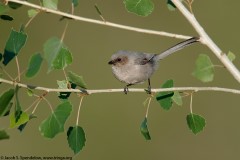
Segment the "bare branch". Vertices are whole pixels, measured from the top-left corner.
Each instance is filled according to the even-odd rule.
[[[4,83],[12,85],[17,85],[20,87],[25,88],[29,88],[37,90],[41,90],[47,92],[70,92],[86,94],[86,91],[88,94],[105,93],[110,93],[123,92],[123,89],[102,89],[94,90],[88,89],[83,91],[79,89],[66,89],[50,88],[37,86],[29,85],[12,81],[7,80],[0,78],[0,83]],[[175,87],[171,88],[165,88],[151,89],[152,94],[153,93],[171,91],[192,91],[196,92],[203,91],[209,91],[224,92],[236,94],[240,94],[240,90],[227,88],[215,87]],[[133,88],[129,88],[129,92],[141,92],[145,93],[146,92],[145,89]]]

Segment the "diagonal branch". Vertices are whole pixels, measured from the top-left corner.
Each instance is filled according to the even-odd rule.
[[[171,33],[161,31],[151,30],[134,27],[123,25],[106,21],[97,20],[83,17],[63,12],[56,10],[51,9],[34,4],[26,1],[18,0],[4,0],[7,2],[14,2],[20,4],[43,11],[54,14],[58,15],[72,19],[80,21],[82,21],[96,24],[108,26],[116,28],[138,32],[143,33],[157,35],[169,37],[181,39],[188,39],[192,37],[190,36],[182,35]]]
[[[20,87],[24,88],[28,88],[36,90],[41,90],[47,92],[70,92],[86,94],[86,91],[88,94],[105,93],[110,93],[123,92],[123,89],[106,89],[92,90],[90,89],[82,91],[83,90],[77,89],[66,89],[50,88],[38,86],[36,86],[20,83],[0,78],[0,83],[4,83],[12,85],[17,85]],[[240,90],[227,88],[215,87],[175,87],[171,88],[165,88],[151,89],[152,94],[153,93],[171,91],[192,91],[196,92],[203,91],[210,91],[223,92],[236,94],[240,94]],[[141,92],[145,93],[146,92],[145,89],[131,88],[128,90],[131,92]]]
[[[216,45],[204,30],[203,28],[196,19],[194,15],[190,12],[186,8],[182,3],[180,0],[172,0],[172,1],[176,6],[179,10],[185,17],[201,37],[201,42],[207,46],[218,58],[223,64],[225,67],[240,84],[240,73],[238,69],[235,66],[229,59],[225,53]]]

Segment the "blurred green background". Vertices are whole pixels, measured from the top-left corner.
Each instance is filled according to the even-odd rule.
[[[148,125],[152,137],[152,141],[146,141],[140,132],[139,127],[145,115],[146,108],[141,104],[148,96],[144,93],[130,93],[126,96],[122,93],[113,93],[95,94],[84,98],[80,119],[80,125],[84,128],[87,140],[84,148],[74,159],[80,159],[97,160],[101,159],[108,160],[136,159],[140,160],[151,159],[193,159],[197,160],[208,159],[214,159],[223,160],[240,158],[240,130],[239,126],[240,118],[239,96],[228,93],[210,92],[200,92],[193,95],[193,112],[205,116],[207,123],[205,130],[196,136],[189,131],[186,122],[186,116],[189,112],[189,97],[184,98],[184,105],[181,107],[174,105],[170,111],[164,111],[156,101],[152,102],[149,112]],[[87,83],[89,89],[121,88],[124,86],[114,78],[107,63],[114,52],[121,49],[158,53],[182,40],[177,39],[128,31],[79,21],[71,20],[69,25],[64,42],[72,52],[74,57],[73,64],[66,69],[82,75]],[[178,11],[171,12],[167,9],[166,1],[152,0],[155,4],[155,10],[150,16],[143,18],[127,12],[121,0],[80,0],[79,6],[75,9],[75,14],[94,19],[100,19],[93,5],[97,3],[107,21],[132,26],[187,35],[197,36],[196,32]],[[233,1],[225,0],[217,1],[195,0],[193,4],[193,10],[197,19],[217,45],[226,53],[230,50],[236,54],[237,58],[235,65],[239,68],[239,50],[240,24],[238,20],[240,12],[239,7],[240,1]],[[39,125],[51,113],[47,103],[41,102],[36,112],[38,118],[31,121],[22,133],[15,129],[7,129],[11,139],[0,141],[0,155],[13,156],[73,156],[73,152],[68,146],[65,133],[58,135],[52,140],[42,137],[38,129]],[[169,79],[175,79],[175,86],[218,86],[239,89],[239,84],[224,68],[216,68],[214,81],[209,83],[202,83],[191,75],[195,65],[195,61],[199,54],[204,53],[209,55],[215,65],[222,64],[208,48],[201,44],[196,44],[179,52],[161,62],[159,69],[152,78],[152,88],[159,88],[163,82]],[[54,36],[61,37],[66,21],[59,22],[59,16],[42,12],[31,23],[26,30],[28,36],[28,42],[19,55],[20,66],[22,70],[26,68],[30,56],[36,52],[43,53],[43,45],[46,40]],[[0,48],[3,52],[11,28],[17,30],[21,24],[28,21],[27,13],[28,7],[24,7],[10,12],[16,20],[10,22],[0,21]],[[22,78],[22,82],[32,84],[49,87],[57,87],[56,80],[64,79],[63,71],[53,71],[47,75],[47,64],[45,61],[40,72],[35,78],[31,79]],[[70,99],[74,107],[71,117],[66,123],[66,127],[75,124],[79,99],[73,94]],[[22,108],[26,108],[35,100],[27,96],[26,90],[21,89],[21,99]],[[5,69],[15,78],[17,71],[14,60]],[[55,93],[50,93],[47,97],[55,107],[60,102]],[[70,1],[60,1],[59,10],[66,11],[70,10]],[[9,122],[8,118],[0,118],[1,128],[8,128]],[[0,89],[1,93],[12,86],[1,84]],[[146,84],[133,86],[139,88],[146,88]]]

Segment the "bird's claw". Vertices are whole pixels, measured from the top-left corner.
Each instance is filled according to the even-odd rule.
[[[129,91],[127,86],[125,86],[124,89],[124,94],[127,94]]]
[[[148,86],[147,90],[146,88],[145,90],[147,94],[152,94],[151,90],[151,86]]]

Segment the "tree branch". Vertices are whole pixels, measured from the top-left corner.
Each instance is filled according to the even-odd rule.
[[[202,26],[199,24],[194,15],[187,10],[180,0],[172,0],[172,1],[176,6],[179,10],[185,17],[201,37],[201,42],[207,46],[218,58],[223,64],[225,67],[240,84],[240,73],[238,69],[235,66],[229,59],[225,53],[216,45],[204,30]]]
[[[47,92],[69,92],[86,94],[86,91],[88,94],[105,93],[110,93],[123,92],[123,89],[105,89],[93,90],[89,89],[82,91],[84,90],[78,89],[66,89],[50,88],[38,86],[30,85],[16,82],[7,80],[2,78],[0,78],[0,83],[4,83],[12,85],[17,85],[20,87],[24,88],[28,88],[36,90],[39,90]],[[152,94],[153,93],[171,91],[192,91],[196,92],[203,91],[210,91],[223,92],[236,94],[240,94],[240,90],[227,88],[215,87],[175,87],[171,88],[167,88],[151,89]],[[146,92],[145,89],[131,88],[129,88],[129,92]]]
[[[233,76],[240,83],[240,75],[239,71],[228,58],[221,50],[210,38],[198,22],[193,14],[189,12],[186,8],[181,2],[180,0],[171,0],[176,6],[179,10],[186,18],[201,37],[200,41],[211,49],[214,54],[216,55],[226,68]],[[76,20],[92,23],[113,27],[138,32],[169,37],[177,38],[182,39],[187,39],[191,37],[188,36],[159,31],[145,29],[128,26],[123,25],[110,22],[106,22],[78,16],[66,13],[56,10],[49,9],[41,6],[30,3],[26,1],[16,0],[4,0],[7,2],[13,2],[34,8],[43,11],[62,16],[70,18]],[[216,87],[177,87],[173,88],[157,89],[152,89],[152,92],[176,91],[216,91],[227,92],[231,93],[240,94],[240,90],[224,88]],[[50,88],[34,86],[29,85],[12,81],[10,81],[0,78],[0,82],[9,84],[13,85],[17,85],[24,88],[32,88],[36,90],[40,90],[48,92],[74,92],[83,93],[83,91],[76,89],[62,89]],[[124,90],[122,89],[102,89],[100,90],[86,90],[89,94],[98,93],[121,92]],[[135,89],[133,88],[128,91],[135,92],[145,92],[145,89]]]
[[[143,33],[157,35],[169,37],[181,39],[188,39],[192,37],[190,36],[182,35],[171,33],[160,31],[151,30],[134,27],[118,24],[106,21],[96,20],[79,16],[74,15],[56,10],[49,9],[35,4],[30,3],[26,1],[18,0],[4,0],[7,2],[13,2],[27,6],[43,11],[54,14],[58,15],[72,19],[80,21],[82,21],[96,24],[108,26],[116,28],[138,32]]]

